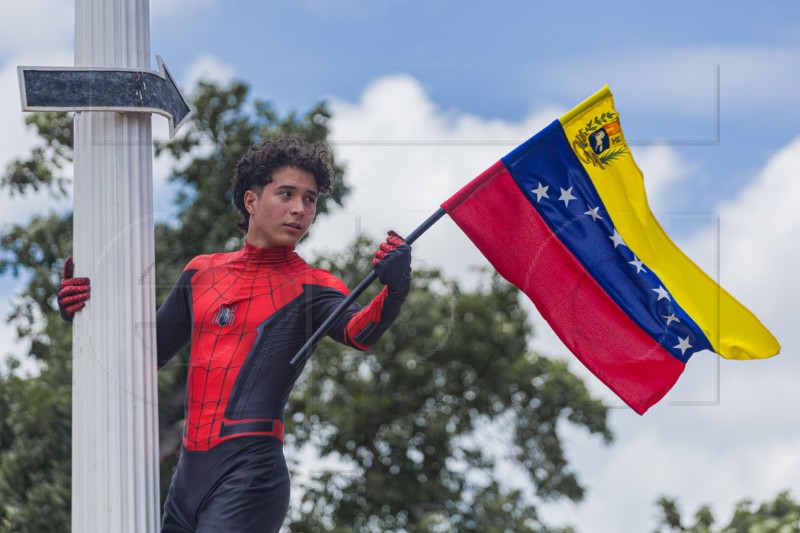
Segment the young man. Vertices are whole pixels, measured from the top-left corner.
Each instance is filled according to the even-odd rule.
[[[288,363],[314,331],[349,293],[343,282],[327,271],[310,267],[293,250],[313,222],[319,195],[330,192],[333,174],[327,149],[322,143],[309,144],[293,138],[276,138],[250,150],[239,163],[233,186],[233,203],[243,216],[238,226],[247,235],[243,250],[199,256],[190,261],[157,314],[157,360],[160,369],[187,341],[191,341],[184,436],[181,453],[165,504],[162,532],[225,532],[278,531],[288,511],[290,481],[283,453],[284,409],[292,387],[303,370]],[[375,343],[398,315],[410,287],[410,247],[391,231],[373,261],[378,278],[386,286],[366,308],[354,303],[330,329],[329,337],[361,351]],[[72,277],[72,264],[68,259],[58,303],[64,317],[70,319],[89,299],[89,279]]]

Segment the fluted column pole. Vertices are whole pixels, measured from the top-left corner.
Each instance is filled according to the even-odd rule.
[[[146,113],[76,112],[74,124],[74,245],[75,275],[92,278],[91,302],[74,319],[73,336],[72,532],[155,532],[159,526],[159,481],[157,399],[155,355],[155,290],[151,115]],[[75,67],[130,67],[150,69],[149,0],[76,0]]]

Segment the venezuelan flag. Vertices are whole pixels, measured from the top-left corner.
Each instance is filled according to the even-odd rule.
[[[582,363],[640,415],[657,402],[672,388],[692,354],[707,349],[731,359],[755,359],[773,356],[781,349],[776,339],[753,314],[709,277],[671,241],[651,212],[646,199],[643,178],[623,134],[610,90],[607,86],[490,167],[441,206],[504,277],[527,294],[562,341]]]

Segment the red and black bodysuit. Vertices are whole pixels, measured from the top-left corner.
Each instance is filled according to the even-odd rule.
[[[241,251],[197,256],[186,267],[157,315],[158,366],[162,366],[191,339],[184,437],[181,454],[164,509],[163,531],[278,531],[289,504],[289,479],[282,448],[285,403],[302,369],[289,363],[313,332],[349,294],[343,282],[329,272],[311,267],[290,248],[256,248],[247,243]],[[366,308],[354,303],[333,325],[328,334],[337,341],[362,351],[373,345],[398,315],[406,294],[385,287]]]

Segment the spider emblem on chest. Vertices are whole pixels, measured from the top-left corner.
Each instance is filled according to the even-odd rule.
[[[212,324],[218,324],[220,327],[231,326],[233,325],[235,318],[234,313],[236,309],[236,306],[230,307],[226,307],[223,303],[215,314],[213,319]]]

